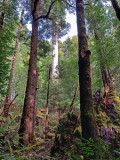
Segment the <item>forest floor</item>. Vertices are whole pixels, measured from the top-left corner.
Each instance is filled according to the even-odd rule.
[[[45,133],[44,135],[45,125],[44,127],[45,121],[45,114],[42,114],[38,115],[36,122],[36,129],[35,127],[36,133],[36,143],[32,145],[21,149],[18,144],[19,138],[18,132],[20,124],[20,118],[21,120],[20,112],[12,111],[9,117],[5,119],[3,119],[3,122],[0,128],[0,160],[63,160],[63,158],[54,158],[50,156],[50,150],[54,143],[55,132],[55,128],[57,127],[58,122],[58,118],[56,114],[53,114],[53,115],[49,117],[49,120],[48,125],[49,123],[48,137],[49,138],[45,139]]]
[[[45,111],[39,110],[37,114],[35,129],[36,137],[36,143],[32,145],[26,146],[28,147],[19,148],[19,137],[18,133],[21,119],[21,115],[22,111],[19,110],[20,106],[18,106],[12,109],[8,118],[4,118],[3,121],[2,125],[0,127],[0,160],[70,160],[66,155],[64,148],[63,149],[64,156],[62,155],[64,157],[60,157],[60,155],[56,154],[55,157],[51,157],[50,153],[51,149],[54,144],[55,140],[55,133],[57,130],[58,124],[60,124],[59,122],[59,118],[66,118],[67,116],[67,110],[66,112],[61,114],[61,115],[57,112],[53,112],[53,111],[49,114],[48,125],[48,136],[46,140],[45,137],[45,133],[44,135],[45,127]],[[119,156],[120,154],[119,145],[120,147],[120,139],[119,132],[118,132],[117,136],[112,135],[113,139],[111,145],[114,148],[110,151],[115,151],[117,155],[118,158],[114,157],[111,159],[110,157],[109,160],[112,160],[120,160]],[[101,121],[101,117],[100,115],[101,113],[102,115],[102,120],[104,124],[107,119],[110,121],[109,115],[107,116],[106,112],[100,111],[100,114],[99,114],[98,115],[98,120],[100,119]],[[110,140],[110,136],[109,132],[110,128],[109,129],[105,126],[101,129],[101,134],[105,133],[105,131],[107,135]],[[71,142],[70,141],[69,139],[71,135],[69,135],[70,131],[68,125],[67,126],[64,130],[68,130],[69,133],[65,133],[67,136],[67,142]],[[77,147],[80,146],[80,141],[75,141],[76,145],[74,147],[76,153],[76,150],[78,154],[77,148],[80,152],[80,149]],[[117,118],[119,123],[119,116],[118,118],[115,116],[116,123],[111,122],[113,125],[113,127],[119,128],[119,125],[114,126],[117,124]],[[106,156],[107,158],[110,154],[109,150],[106,149],[105,157]],[[79,111],[77,110],[76,109],[75,114],[75,115],[79,115]],[[110,115],[111,107],[110,109],[108,107],[107,111]],[[56,133],[63,135],[63,131],[62,133]],[[104,160],[108,160],[108,159],[105,158]],[[3,117],[0,117],[0,121],[1,119]],[[105,137],[103,136],[103,138],[107,138]],[[65,144],[67,146],[66,141]],[[71,160],[75,160],[74,158]],[[65,126],[64,123],[63,126]],[[72,153],[71,150],[70,153]]]

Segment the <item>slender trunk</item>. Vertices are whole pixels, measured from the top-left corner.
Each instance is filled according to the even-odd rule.
[[[37,94],[38,86],[39,72],[38,67],[36,70],[36,77],[35,84],[34,84],[36,88],[35,97],[35,109],[34,122],[34,127],[36,122],[37,108]],[[35,133],[34,132],[34,137],[35,137]],[[35,138],[34,138],[34,139],[35,139]]]
[[[120,8],[117,1],[115,0],[111,0],[112,5],[116,13],[116,15],[119,21],[120,21]]]
[[[97,125],[95,119],[93,102],[92,97],[91,83],[90,66],[90,52],[88,49],[88,44],[87,40],[85,22],[84,11],[84,7],[83,0],[76,0],[76,6],[77,18],[78,36],[79,55],[79,75],[80,93],[80,101],[81,119],[82,133],[82,137],[86,139],[92,138],[95,142],[98,142],[99,138],[98,137]]]
[[[75,103],[77,98],[79,86],[79,81],[78,81],[76,90],[72,101],[70,105],[70,112],[73,112]]]
[[[58,59],[58,33],[57,29],[56,24],[53,23],[53,38],[52,36],[53,41],[52,39],[53,46],[52,61],[52,73],[53,83],[55,81],[59,81],[59,74]]]
[[[5,100],[4,105],[3,114],[6,118],[8,115],[10,105],[12,92],[13,84],[13,79],[15,67],[16,60],[18,49],[19,40],[22,27],[22,23],[24,14],[24,9],[21,13],[21,18],[17,34],[16,42],[14,54],[12,62],[12,66],[10,74],[10,79],[11,77],[8,90],[8,93]]]
[[[31,44],[31,48],[29,64],[28,74],[27,81],[26,91],[25,95],[23,111],[20,127],[19,132],[19,140],[20,144],[22,144],[26,146],[30,143],[33,143],[34,141],[34,133],[35,109],[36,92],[37,88],[36,84],[37,74],[37,51],[38,33],[38,24],[39,24],[38,20],[36,20],[39,16],[39,8],[40,4],[39,0],[34,0],[33,5],[33,10],[32,14],[33,18],[32,25],[32,31]]]
[[[45,128],[45,140],[47,138],[48,128],[48,107],[49,99],[49,95],[50,81],[50,65],[49,67],[49,71],[48,80],[48,84],[47,97],[46,110],[46,115]]]
[[[13,104],[18,95],[17,93],[11,102],[10,101],[9,107]]]
[[[7,2],[7,0],[3,0],[3,4],[1,16],[0,23],[0,35],[2,30],[2,29],[4,21],[5,12],[6,10],[5,9]]]

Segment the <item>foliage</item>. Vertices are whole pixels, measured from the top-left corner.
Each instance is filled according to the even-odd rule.
[[[5,95],[7,92],[7,88],[10,77],[9,75],[11,62],[11,57],[14,53],[15,36],[16,29],[17,25],[16,23],[18,19],[18,13],[16,7],[17,9],[17,0],[9,0],[7,3],[6,7],[6,11],[4,21],[4,23],[0,37],[0,60],[1,58],[0,65],[0,97],[5,96]]]
[[[85,8],[86,20],[87,18],[88,35],[89,47],[92,53],[91,58],[92,77],[93,91],[95,92],[98,88],[102,88],[102,84],[101,69],[103,68],[107,68],[112,78],[113,76],[117,85],[117,94],[119,94],[119,89],[118,80],[119,74],[117,74],[120,68],[118,61],[119,61],[119,40],[118,35],[120,34],[119,25],[119,24],[114,14],[114,11],[112,6],[106,1],[105,2],[94,0],[96,1],[90,0],[88,0],[89,5]],[[95,35],[99,36],[98,37],[98,40],[96,40]]]
[[[10,56],[13,55],[14,51],[13,42],[15,41],[13,41],[15,37],[14,33],[12,32],[15,30],[15,26],[13,25],[11,29],[11,23],[15,24],[14,23],[14,19],[11,19],[11,21],[7,22],[4,26],[3,30],[1,31],[3,31],[0,37],[0,60],[1,58],[0,65],[0,93],[1,95],[5,95],[7,91],[7,87],[10,76],[8,74],[10,71],[11,60]]]
[[[83,160],[83,156],[84,156],[88,159],[93,160],[95,160],[91,157],[95,156],[94,158],[97,160],[101,159],[99,158],[102,157],[100,158],[111,160],[112,157],[112,160],[113,160],[117,159],[113,157],[112,156],[109,151],[109,146],[105,146],[104,143],[105,142],[101,139],[99,144],[95,144],[93,140],[94,139],[89,138],[91,139],[87,140],[83,139],[82,141],[81,150],[83,151],[83,155],[82,155],[79,157],[75,155],[73,155],[73,154],[69,152],[65,152],[65,153],[70,160]]]

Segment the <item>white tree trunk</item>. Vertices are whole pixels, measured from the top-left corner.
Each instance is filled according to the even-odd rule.
[[[52,77],[53,81],[58,81],[59,79],[59,74],[58,59],[58,34],[56,30],[54,30],[53,33],[53,43],[52,41],[53,45],[52,62]]]

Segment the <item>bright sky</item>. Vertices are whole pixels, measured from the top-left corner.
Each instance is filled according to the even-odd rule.
[[[68,22],[71,24],[71,28],[68,34],[61,38],[62,43],[64,41],[69,37],[70,38],[71,38],[75,35],[77,35],[77,28],[76,19],[76,15],[75,14],[71,14],[67,13],[66,20]],[[27,24],[27,27],[30,31],[31,29],[31,24]]]

